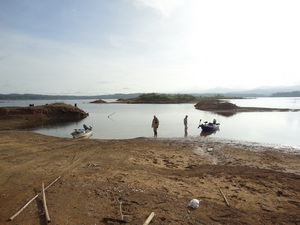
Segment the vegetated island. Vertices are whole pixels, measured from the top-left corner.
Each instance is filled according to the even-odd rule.
[[[186,94],[176,94],[174,95],[166,94],[148,93],[146,94],[142,94],[137,97],[133,98],[123,99],[119,99],[118,98],[117,103],[137,104],[171,104],[190,103],[196,103],[197,99],[201,99],[201,98]]]
[[[0,124],[1,130],[23,129],[32,128],[38,127],[46,125],[63,123],[77,121],[82,119],[88,116],[88,114],[82,110],[74,106],[68,104],[60,103],[55,103],[53,104],[49,104],[38,106],[33,105],[26,107],[0,107]]]

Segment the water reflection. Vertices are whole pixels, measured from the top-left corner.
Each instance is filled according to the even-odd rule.
[[[234,116],[237,112],[238,111],[222,111],[218,112],[214,112],[217,114],[225,117],[230,117]]]
[[[184,131],[184,137],[187,137],[188,135],[187,128],[185,128]]]
[[[74,125],[74,124],[81,123],[81,121],[84,119],[77,119],[79,118],[73,119],[74,118],[70,119],[65,118],[63,119],[52,119],[45,121],[35,121],[32,128],[25,129],[25,130],[29,130],[33,131],[39,129],[44,129],[61,128]]]
[[[204,137],[214,134],[215,134],[220,130],[218,127],[218,129],[211,131],[201,131],[200,136],[204,136]]]

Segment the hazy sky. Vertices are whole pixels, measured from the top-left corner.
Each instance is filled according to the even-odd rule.
[[[202,92],[208,89],[217,87],[230,88],[253,88],[259,86],[287,86],[300,85],[300,0],[147,0],[0,0],[0,94],[19,93],[90,95],[121,93],[150,92],[163,92],[167,93],[182,92]]]

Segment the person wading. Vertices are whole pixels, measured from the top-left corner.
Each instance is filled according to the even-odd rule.
[[[188,134],[188,115],[186,115],[184,119],[184,132],[185,138]]]
[[[155,115],[152,121],[152,126],[154,133],[154,137],[157,137],[157,130],[159,125],[159,121],[157,117]]]

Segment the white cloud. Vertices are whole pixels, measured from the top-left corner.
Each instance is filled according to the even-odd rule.
[[[0,91],[9,93],[15,90],[33,90],[41,93],[50,92],[76,93],[81,89],[87,94],[115,93],[120,91],[135,92],[172,92],[190,90],[198,91],[215,87],[237,87],[246,88],[267,85],[290,85],[299,84],[300,38],[300,30],[295,28],[300,26],[300,15],[297,10],[300,3],[293,1],[286,2],[280,1],[259,1],[255,0],[247,2],[236,0],[225,1],[177,0],[121,0],[127,2],[126,8],[130,13],[119,8],[115,11],[110,7],[115,15],[122,10],[122,23],[112,16],[97,20],[98,26],[87,29],[85,24],[92,24],[85,17],[74,27],[69,27],[79,33],[87,34],[77,39],[67,35],[63,36],[40,35],[22,30],[5,29],[1,28],[0,45],[0,77],[7,85]],[[158,12],[160,17],[153,14],[151,10]],[[103,32],[104,25],[108,28]],[[114,6],[121,3],[115,2]]]
[[[165,17],[169,17],[175,12],[177,8],[181,7],[186,1],[187,0],[132,0],[135,6],[140,7],[148,7],[155,10],[157,12],[161,15]]]

